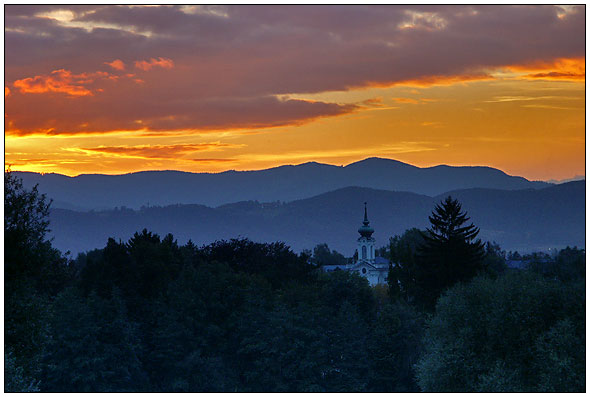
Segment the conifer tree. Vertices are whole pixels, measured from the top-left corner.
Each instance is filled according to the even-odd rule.
[[[465,211],[461,211],[461,204],[450,196],[437,205],[429,218],[431,225],[423,235],[424,243],[418,248],[418,263],[415,280],[417,285],[417,303],[426,309],[433,309],[437,299],[443,291],[458,282],[464,282],[469,280],[479,273],[484,267],[483,259],[485,254],[484,245],[479,239],[475,240],[480,230],[471,223],[466,225],[470,219]]]

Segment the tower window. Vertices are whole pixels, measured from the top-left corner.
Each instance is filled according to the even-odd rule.
[[[367,250],[366,246],[363,245],[362,248],[362,259],[366,259],[367,257]]]

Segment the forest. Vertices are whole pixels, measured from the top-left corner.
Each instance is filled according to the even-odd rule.
[[[567,247],[552,255],[528,255],[525,269],[508,269],[506,260],[520,255],[504,252],[496,243],[477,240],[478,230],[456,199],[449,197],[434,207],[426,230],[411,229],[393,238],[378,252],[391,261],[388,286],[370,287],[365,277],[344,271],[322,272],[320,263],[342,263],[347,259],[321,243],[312,251],[294,252],[283,242],[259,243],[244,239],[221,240],[201,247],[189,242],[180,246],[172,234],[160,236],[145,229],[137,232],[127,241],[107,240],[104,247],[85,252],[75,258],[54,248],[48,237],[50,200],[34,188],[27,190],[17,176],[5,171],[5,392],[514,392],[585,392],[585,250]]]

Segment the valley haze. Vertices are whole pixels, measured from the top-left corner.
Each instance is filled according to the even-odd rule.
[[[161,235],[172,233],[182,244],[190,239],[199,246],[220,239],[249,238],[255,241],[284,241],[296,251],[312,248],[319,243],[325,243],[347,256],[352,256],[363,203],[368,201],[369,217],[376,230],[377,246],[386,246],[389,238],[412,227],[427,228],[430,213],[435,205],[449,195],[459,199],[474,224],[481,228],[480,237],[485,241],[496,241],[503,249],[524,252],[585,245],[585,181],[575,181],[556,185],[509,175],[491,167],[453,167],[444,165],[422,168],[383,158],[371,158],[344,166],[335,166],[312,162],[293,166],[289,165],[258,171],[229,171],[217,174],[203,174],[172,171],[151,171],[120,175],[83,175],[68,177],[58,174],[14,173],[23,178],[27,188],[39,183],[39,190],[54,200],[50,218],[54,246],[62,250],[76,253],[104,246],[109,236],[126,241],[136,232],[146,228]]]

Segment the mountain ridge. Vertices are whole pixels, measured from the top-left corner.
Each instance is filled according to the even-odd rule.
[[[379,247],[387,244],[388,238],[413,227],[422,228],[428,227],[428,217],[436,204],[449,195],[459,199],[472,222],[480,228],[482,240],[497,241],[504,250],[518,250],[522,252],[570,246],[585,246],[585,180],[538,189],[508,190],[475,188],[446,192],[434,197],[408,192],[398,192],[358,187],[346,187],[309,198],[296,200],[287,203],[248,201],[226,204],[213,208],[198,204],[143,207],[140,211],[123,208],[105,211],[75,211],[55,208],[50,211],[51,234],[58,249],[75,253],[105,246],[108,236],[127,241],[135,232],[146,228],[163,236],[171,232],[181,244],[190,239],[198,245],[210,243],[215,240],[245,237],[261,242],[284,241],[297,251],[324,243],[348,256],[352,256],[358,235],[357,230],[362,220],[362,203],[368,201],[368,213]]]
[[[406,191],[433,196],[451,190],[476,187],[505,189],[542,188],[552,185],[544,182],[529,181],[522,177],[509,175],[498,169],[482,166],[459,167],[444,165],[422,168],[395,160],[372,157],[344,166],[340,166],[311,162],[295,165],[288,165],[253,171],[227,171],[220,173],[193,173],[182,171],[145,171],[118,175],[86,174],[70,177],[55,173],[45,174],[13,171],[16,175],[21,177],[27,189],[38,183],[40,192],[55,200],[56,207],[64,208],[105,209],[123,206],[138,209],[146,205],[190,204],[196,203],[214,207],[220,205],[244,200],[275,201],[290,201],[307,198],[348,186],[356,186],[395,191]]]

